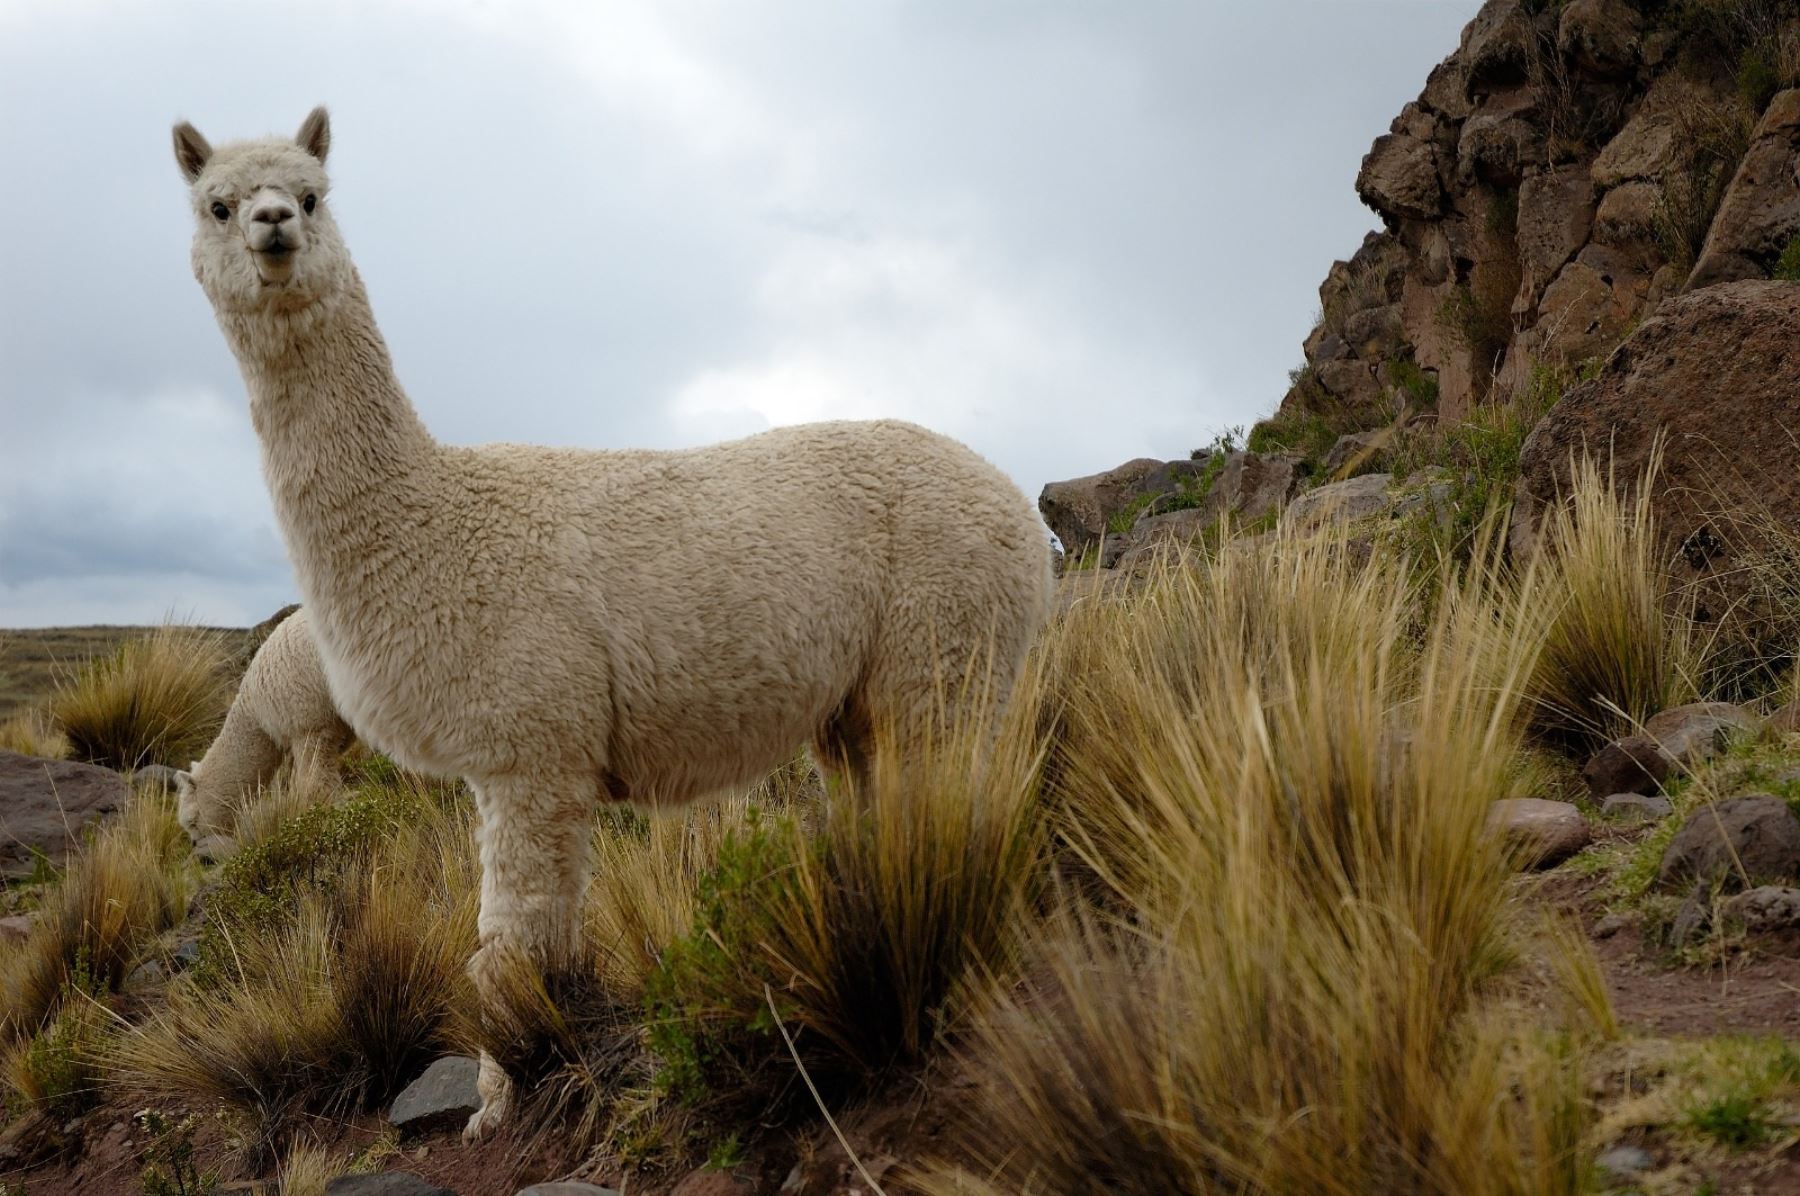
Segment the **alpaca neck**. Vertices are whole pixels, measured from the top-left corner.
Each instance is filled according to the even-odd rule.
[[[200,770],[209,792],[220,796],[221,800],[234,802],[239,794],[252,794],[271,779],[282,761],[282,749],[246,712],[241,703],[233,703],[218,735],[200,762]]]
[[[218,313],[241,367],[250,393],[253,422],[261,444],[265,476],[307,605],[315,606],[329,633],[339,613],[356,602],[356,582],[371,560],[414,538],[409,514],[418,507],[407,498],[429,488],[425,476],[437,468],[435,445],[398,383],[358,274],[347,266],[343,284],[331,294],[295,312]]]

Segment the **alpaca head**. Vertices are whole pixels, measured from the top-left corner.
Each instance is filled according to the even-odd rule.
[[[324,164],[331,140],[326,109],[318,107],[307,116],[294,140],[276,137],[226,144],[215,151],[194,126],[183,121],[172,129],[176,159],[190,187],[196,226],[191,255],[195,274],[217,309],[242,313],[292,311],[307,307],[342,287],[350,276],[349,260],[325,200],[328,182]]]
[[[230,846],[230,839],[220,825],[229,821],[230,808],[225,799],[203,780],[201,761],[192,761],[188,769],[175,774],[178,822],[190,837],[198,854],[207,859],[220,859]]]

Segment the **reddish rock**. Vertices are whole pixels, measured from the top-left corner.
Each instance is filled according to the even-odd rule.
[[[1531,798],[1512,798],[1494,802],[1488,821],[1489,829],[1503,835],[1522,866],[1542,868],[1552,866],[1577,853],[1591,841],[1591,833],[1579,810],[1570,803]]]
[[[1761,726],[1756,717],[1741,707],[1721,702],[1703,702],[1680,706],[1658,713],[1645,724],[1644,735],[1657,743],[1665,753],[1691,769],[1724,749],[1733,734],[1753,734]]]
[[[1628,736],[1607,745],[1589,759],[1582,771],[1583,779],[1596,797],[1625,793],[1658,794],[1663,783],[1674,770],[1675,762],[1657,742],[1645,736]]]
[[[37,852],[60,866],[88,828],[122,808],[130,795],[129,786],[117,772],[99,766],[67,761],[53,761],[0,750],[0,875],[21,876],[30,874]]]
[[[1787,244],[1800,230],[1800,88],[1779,93],[1767,108],[1722,201],[1686,287],[1693,290],[1733,280],[1766,278]]]

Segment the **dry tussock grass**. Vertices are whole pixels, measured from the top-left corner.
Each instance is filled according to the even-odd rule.
[[[230,652],[221,633],[168,623],[125,642],[107,654],[90,659],[61,677],[49,700],[49,712],[78,758],[124,770],[155,761],[180,767],[202,754],[219,726],[232,695],[229,674]]]

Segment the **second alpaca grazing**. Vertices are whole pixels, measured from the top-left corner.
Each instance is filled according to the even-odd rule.
[[[201,759],[176,776],[178,818],[202,856],[218,856],[231,846],[229,829],[237,808],[271,780],[287,755],[294,758],[296,771],[330,764],[348,745],[354,734],[333,703],[311,634],[309,613],[303,608],[279,623],[255,653],[241,681],[220,732]]]

